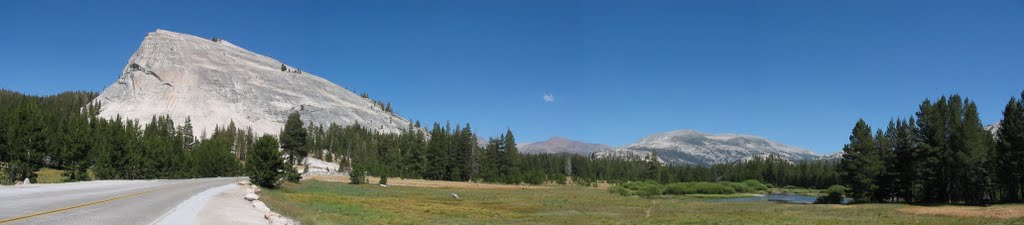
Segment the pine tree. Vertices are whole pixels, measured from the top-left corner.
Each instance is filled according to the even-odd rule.
[[[443,180],[448,179],[447,169],[449,161],[448,148],[448,132],[437,123],[435,123],[431,132],[431,138],[428,144],[426,157],[427,161],[427,165],[424,178],[436,180]]]
[[[521,181],[520,164],[520,155],[517,148],[514,136],[511,130],[509,128],[504,136],[504,139],[501,166],[501,176],[505,178],[505,183],[518,183]]]
[[[849,139],[850,143],[845,145],[843,149],[843,157],[840,163],[840,174],[844,183],[851,188],[850,196],[857,201],[869,201],[878,187],[875,183],[875,178],[882,169],[880,163],[877,153],[877,146],[875,142],[875,138],[871,134],[871,128],[861,119],[856,124]]]
[[[1000,122],[1000,127],[997,133],[997,151],[995,155],[998,160],[998,174],[1000,183],[1005,201],[1010,202],[1020,202],[1023,198],[1022,193],[1024,181],[1024,92],[1022,92],[1020,100],[1012,97],[1003,110],[1003,118]]]
[[[256,140],[248,161],[246,163],[246,172],[253,183],[268,188],[272,188],[276,187],[280,179],[284,176],[283,172],[287,166],[284,162],[280,152],[277,140],[273,136],[265,135]]]
[[[287,154],[288,162],[293,165],[305,158],[308,153],[306,148],[307,140],[307,132],[305,128],[303,128],[303,123],[298,112],[292,112],[287,119],[284,129],[281,134],[281,146],[285,153]]]

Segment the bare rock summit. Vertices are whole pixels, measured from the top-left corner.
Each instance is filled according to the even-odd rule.
[[[276,134],[281,130],[288,114],[294,111],[299,112],[304,122],[346,125],[358,124],[382,133],[397,133],[409,127],[409,121],[385,110],[370,99],[365,98],[327,80],[288,65],[272,58],[251,52],[221,39],[210,39],[163,30],[148,33],[141,45],[128,61],[119,79],[100,94],[94,101],[103,104],[99,116],[106,118],[120,117],[145,123],[154,116],[169,115],[178,125],[190,117],[196,135],[211,133],[216,126],[225,127],[230,121],[240,128],[251,127],[254,132],[261,134]]]

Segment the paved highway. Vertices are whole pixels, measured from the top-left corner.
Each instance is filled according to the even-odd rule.
[[[163,180],[113,181],[97,181],[62,184],[30,185],[15,187],[0,187],[0,224],[150,224],[189,198],[208,189],[236,182],[243,178],[205,178],[201,179]]]

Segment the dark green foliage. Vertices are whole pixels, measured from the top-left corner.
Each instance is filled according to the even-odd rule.
[[[767,186],[756,180],[748,180],[741,182],[680,182],[665,184],[664,185],[654,182],[629,182],[611,187],[609,192],[621,194],[625,196],[634,195],[643,196],[668,195],[705,194],[724,194],[747,193],[755,193],[762,192],[767,190]]]
[[[349,175],[350,179],[350,184],[361,184],[366,183],[366,178],[365,174],[368,172],[362,168],[363,167],[357,165],[353,165],[352,170]]]
[[[281,147],[286,155],[289,163],[294,165],[306,157],[308,151],[306,147],[307,141],[307,130],[303,127],[303,123],[298,112],[292,112],[287,118],[284,129],[280,135],[281,143]]]
[[[854,127],[853,132],[849,139],[850,143],[844,146],[843,151],[843,157],[840,163],[840,174],[845,184],[851,187],[851,197],[858,201],[869,201],[874,193],[878,188],[875,179],[881,172],[884,168],[879,156],[878,146],[875,141],[875,137],[871,135],[871,129],[864,120],[859,120]]]
[[[662,194],[662,185],[657,183],[651,182],[630,182],[619,185],[616,185],[609,189],[610,192],[619,194],[625,196],[638,195],[636,196],[646,197],[660,195]]]
[[[387,185],[387,175],[382,175],[380,178],[379,182],[378,183],[382,185]]]
[[[833,185],[826,190],[826,195],[818,197],[815,202],[815,204],[841,204],[846,194],[846,187],[839,185]]]
[[[892,202],[896,201],[944,203],[978,203],[1000,199],[999,189],[1008,190],[1004,183],[1000,188],[995,175],[1001,158],[992,135],[982,126],[975,102],[953,95],[948,98],[944,96],[934,103],[926,99],[919,107],[916,118],[892,121],[884,132],[878,130],[873,143],[869,141],[870,128],[861,120],[855,126],[851,141],[844,149],[844,158],[840,168],[843,182],[849,186],[848,194],[857,201]],[[1013,112],[1015,100],[1011,99],[1006,111]],[[1012,119],[1012,114],[1003,116]],[[1014,130],[1006,133],[1012,135]]]
[[[190,154],[192,154],[194,175],[200,177],[231,176],[238,175],[240,171],[240,167],[237,160],[233,154],[229,151],[229,147],[227,141],[222,139],[212,139],[199,144]]]
[[[1007,202],[1020,202],[1024,197],[1022,192],[1024,183],[1024,92],[1022,92],[1020,100],[1012,97],[1003,110],[1003,118],[1000,124],[1001,128],[997,131],[997,144],[995,156],[997,164],[998,180],[1003,189],[1001,194]]]
[[[264,135],[256,140],[245,167],[246,172],[253,183],[263,187],[272,188],[276,187],[280,181],[284,176],[285,171],[288,167],[283,161],[276,138],[269,135]]]

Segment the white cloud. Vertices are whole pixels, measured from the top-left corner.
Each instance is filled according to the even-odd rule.
[[[550,94],[544,94],[543,96],[543,100],[546,102],[554,102],[555,100],[554,96]]]

